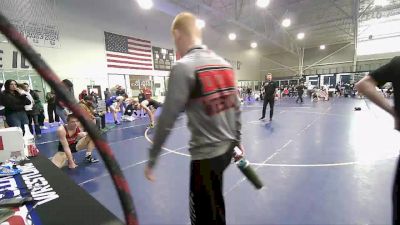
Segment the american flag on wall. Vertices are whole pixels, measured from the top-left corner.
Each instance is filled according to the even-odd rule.
[[[105,31],[105,41],[106,51],[107,67],[110,68],[128,69],[139,70],[153,70],[152,55],[152,49],[150,41],[111,33]]]

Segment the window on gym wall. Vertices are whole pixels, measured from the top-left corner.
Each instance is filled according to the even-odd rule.
[[[289,84],[289,80],[281,80],[280,83],[281,86],[288,86]]]
[[[127,85],[126,78],[125,79],[126,75],[124,74],[108,74],[108,85],[109,89],[113,95],[113,89],[115,89],[116,85],[121,85],[123,89],[125,89],[128,95],[129,95],[128,88],[129,86]]]
[[[350,84],[351,82],[351,74],[347,74],[345,75],[340,75],[340,81],[344,84]]]
[[[294,86],[298,85],[298,80],[296,79],[297,80],[292,79],[294,80],[290,80],[289,83],[291,85],[296,85]]]
[[[45,95],[47,91],[46,90],[42,77],[39,76],[36,72],[37,71],[29,71],[29,78],[31,90],[32,89],[37,91],[40,98],[43,104],[44,102],[45,104]]]
[[[165,82],[165,78],[167,77],[159,76],[153,76],[153,87],[152,85],[153,97],[158,101],[159,101],[163,102],[165,97],[166,91]]]
[[[255,81],[255,89],[256,91],[260,91],[262,84],[262,82],[260,81]]]
[[[148,88],[152,90],[152,97],[157,100],[163,101],[165,97],[169,77],[161,76],[137,75],[113,74],[108,74],[108,79],[109,87],[112,92],[116,85],[121,85],[125,89],[128,96],[133,97],[137,97],[141,88],[144,87]]]
[[[306,84],[308,88],[309,89],[313,89],[314,87],[319,88],[319,79],[318,75],[315,75],[311,76],[306,76]]]
[[[321,75],[322,83],[323,81],[322,85],[327,86],[330,88],[334,88],[336,84],[336,76],[333,74],[329,74],[327,75]]]
[[[35,71],[31,70],[12,70],[8,71],[0,71],[0,81],[1,79],[3,84],[6,80],[11,79],[15,80],[19,83],[28,83],[30,86],[32,90],[36,90],[37,91],[40,98],[43,103],[45,102],[45,96],[46,88],[44,87],[44,83],[42,79]]]
[[[253,90],[259,90],[261,83],[260,81],[245,81],[241,80],[243,81],[238,81],[238,87],[246,88],[250,87]]]

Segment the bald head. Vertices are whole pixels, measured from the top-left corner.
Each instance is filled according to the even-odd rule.
[[[175,18],[172,24],[171,31],[174,32],[174,30],[178,30],[185,35],[201,38],[201,31],[197,25],[196,26],[196,22],[197,18],[192,14],[187,12],[183,12],[183,13],[178,14]]]
[[[171,27],[171,31],[174,38],[175,44],[180,55],[184,55],[193,45],[201,44],[201,29],[197,26],[196,22],[197,18],[192,14],[187,12],[184,12],[177,15],[174,20]]]

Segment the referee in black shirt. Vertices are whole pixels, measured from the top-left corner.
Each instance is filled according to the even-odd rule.
[[[263,85],[264,91],[265,89],[264,96],[265,94],[264,100],[262,113],[262,117],[259,119],[261,120],[265,118],[265,116],[267,104],[270,104],[270,121],[272,121],[274,105],[275,95],[277,86],[272,80],[272,74],[270,73],[269,72],[266,76],[266,80]]]

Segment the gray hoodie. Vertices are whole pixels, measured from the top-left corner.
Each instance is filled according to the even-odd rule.
[[[150,150],[150,157],[149,166],[153,168],[160,153],[162,146],[170,132],[176,119],[182,110],[186,109],[188,120],[188,127],[192,134],[191,138],[189,151],[193,160],[198,160],[216,157],[225,153],[231,148],[233,142],[239,144],[241,137],[240,104],[234,71],[229,63],[204,46],[196,46],[187,52],[173,67],[170,76],[166,98],[157,124],[155,130],[154,144]]]

